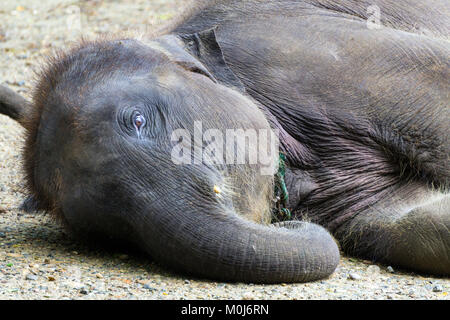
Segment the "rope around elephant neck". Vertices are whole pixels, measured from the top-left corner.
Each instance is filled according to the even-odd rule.
[[[274,178],[275,182],[274,188],[275,206],[273,214],[274,216],[274,220],[281,221],[287,220],[291,219],[291,214],[290,210],[286,207],[288,202],[289,196],[285,181],[286,157],[284,153],[280,152],[279,155],[278,172],[276,173]]]

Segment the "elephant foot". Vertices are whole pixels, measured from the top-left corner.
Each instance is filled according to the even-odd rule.
[[[381,207],[374,207],[369,211],[361,213],[350,222],[339,228],[335,234],[336,238],[340,241],[343,250],[348,254],[426,274],[450,276],[450,194],[428,192],[425,197],[410,197],[410,199],[415,198],[415,201],[390,201],[392,205]]]

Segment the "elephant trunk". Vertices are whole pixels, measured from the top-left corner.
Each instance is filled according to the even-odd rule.
[[[328,277],[335,270],[340,258],[338,247],[332,236],[323,228],[312,223],[300,222],[291,223],[277,227],[261,225],[245,220],[233,212],[209,212],[203,209],[195,213],[186,211],[174,212],[160,211],[151,215],[140,224],[140,235],[144,236],[145,249],[156,259],[164,264],[194,275],[218,280],[237,281],[256,283],[306,282]]]

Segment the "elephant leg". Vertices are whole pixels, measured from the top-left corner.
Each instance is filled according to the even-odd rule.
[[[450,275],[450,194],[437,191],[432,191],[424,187],[413,188],[410,184],[393,192],[391,197],[357,215],[351,220],[338,228],[335,234],[345,252],[350,254],[411,270],[439,275]]]

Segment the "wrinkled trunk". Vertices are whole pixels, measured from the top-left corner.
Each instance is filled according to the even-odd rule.
[[[195,213],[183,211],[174,213],[163,210],[148,216],[140,225],[138,234],[142,236],[141,242],[146,250],[157,260],[173,268],[198,276],[210,278],[215,280],[238,281],[258,283],[305,282],[327,277],[334,271],[339,261],[339,250],[332,236],[323,228],[312,223],[296,222],[273,227],[256,224],[243,219],[233,212],[206,212],[204,208]]]

